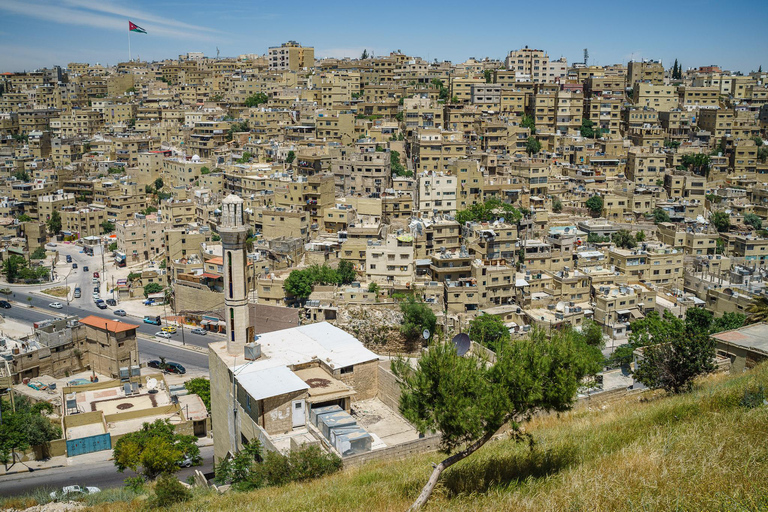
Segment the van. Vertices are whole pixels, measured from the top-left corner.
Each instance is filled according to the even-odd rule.
[[[148,324],[161,325],[161,321],[160,316],[145,316],[143,321]]]
[[[76,287],[74,290],[74,298],[80,298],[81,296],[81,289],[80,287]]]

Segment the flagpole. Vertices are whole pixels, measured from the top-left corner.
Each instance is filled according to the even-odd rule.
[[[129,42],[128,46],[129,50],[129,63],[131,60],[131,32],[129,29]]]

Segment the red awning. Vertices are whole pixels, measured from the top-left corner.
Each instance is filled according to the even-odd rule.
[[[223,276],[207,273],[203,273],[202,276],[203,277],[211,279],[222,279],[223,277]]]

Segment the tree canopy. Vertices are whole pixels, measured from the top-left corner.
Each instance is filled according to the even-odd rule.
[[[51,214],[50,218],[48,219],[47,224],[48,229],[52,234],[56,235],[60,233],[62,229],[62,223],[60,213],[55,209]]]
[[[582,137],[588,138],[592,138],[595,136],[594,123],[590,119],[586,117],[582,119],[582,124],[580,129],[580,133]]]
[[[436,466],[430,478],[411,509],[418,509],[426,503],[442,472],[448,467],[469,456],[486,443],[503,425],[508,424],[513,436],[519,439],[526,437],[521,430],[521,423],[539,411],[564,411],[571,407],[582,378],[601,370],[601,366],[594,356],[594,352],[570,330],[556,331],[550,339],[542,330],[534,330],[528,338],[501,345],[495,364],[488,364],[472,353],[459,357],[451,344],[433,344],[419,360],[415,369],[404,359],[393,360],[392,368],[401,386],[400,411],[421,433],[441,432],[441,451],[451,455]]]
[[[114,463],[120,473],[128,469],[140,474],[147,480],[153,480],[163,474],[171,474],[179,469],[178,463],[186,457],[190,457],[194,461],[199,460],[200,455],[195,436],[175,433],[175,426],[168,421],[159,419],[151,423],[145,422],[139,431],[128,433],[118,440],[113,451]]]
[[[695,173],[701,175],[708,175],[710,166],[710,156],[705,154],[687,154],[682,156],[681,162],[683,166]]]
[[[619,247],[626,249],[631,249],[637,247],[637,241],[628,230],[622,229],[612,234],[611,238],[614,244]]]
[[[250,108],[251,107],[256,107],[261,104],[268,102],[268,96],[264,93],[257,93],[245,99],[245,106]]]
[[[306,299],[311,294],[313,286],[317,284],[326,285],[333,285],[348,284],[357,279],[356,271],[353,264],[349,261],[341,259],[336,269],[324,264],[321,266],[315,264],[305,269],[292,271],[284,283],[284,289],[290,294],[299,299]]]
[[[752,213],[744,214],[744,223],[752,227],[753,229],[758,230],[762,228],[762,218],[757,215]]]
[[[151,282],[146,284],[143,288],[143,292],[145,297],[147,297],[151,294],[162,292],[163,288],[160,283]]]
[[[211,409],[210,382],[208,379],[202,377],[198,377],[185,382],[184,385],[186,390],[191,394],[196,394],[201,398],[207,409],[210,413]]]
[[[718,232],[725,232],[729,230],[730,224],[730,216],[726,212],[722,211],[716,211],[711,214],[710,220]]]
[[[61,438],[62,430],[41,413],[44,411],[51,412],[52,408],[49,403],[43,402],[32,405],[27,397],[17,395],[15,399],[15,412],[13,412],[10,401],[0,400],[0,407],[2,411],[2,423],[0,423],[0,462],[5,463],[12,461],[14,453],[23,452],[33,446],[43,446],[45,453],[48,442]]]
[[[400,309],[403,314],[403,322],[399,330],[407,340],[413,342],[421,338],[424,329],[428,329],[432,335],[435,333],[437,318],[428,305],[415,299],[411,294],[405,301],[400,303]]]
[[[532,135],[527,138],[526,144],[526,152],[530,155],[538,154],[542,148],[541,142],[534,136]]]
[[[482,203],[480,203],[469,206],[466,210],[459,211],[456,215],[456,220],[461,224],[468,222],[492,222],[501,218],[504,218],[506,222],[513,223],[517,223],[522,217],[522,213],[510,204],[501,201],[497,199],[490,199]]]
[[[594,195],[585,201],[585,206],[594,214],[599,215],[602,211],[604,203],[602,197],[598,195]]]
[[[473,319],[469,325],[469,336],[471,340],[484,346],[495,352],[499,350],[501,346],[510,341],[510,335],[509,330],[498,316],[489,314],[483,314]]]

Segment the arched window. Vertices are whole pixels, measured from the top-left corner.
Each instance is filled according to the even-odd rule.
[[[231,341],[234,342],[235,340],[235,333],[234,329],[235,325],[234,314],[234,308],[230,308],[229,312],[230,314],[230,329]]]
[[[232,255],[231,251],[228,251],[227,256],[227,272],[229,284],[229,298],[232,299],[233,297],[233,279],[234,281],[232,270]]]

